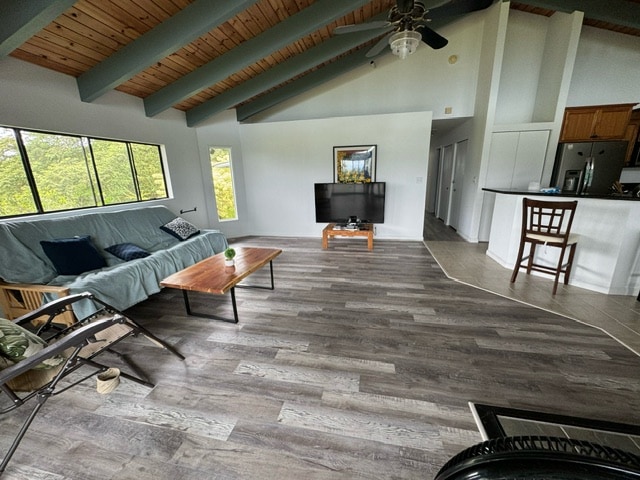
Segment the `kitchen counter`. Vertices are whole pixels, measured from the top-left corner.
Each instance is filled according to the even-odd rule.
[[[554,197],[560,197],[564,199],[572,198],[573,199],[588,198],[593,199],[616,200],[640,201],[639,190],[634,197],[632,192],[621,194],[614,193],[603,195],[605,194],[597,194],[553,193],[547,193],[535,190],[511,189],[503,189],[483,188],[483,190],[488,192],[505,194],[510,195],[537,196]]]
[[[578,204],[571,233],[580,235],[569,284],[606,294],[629,295],[636,296],[640,286],[640,202],[640,198],[605,195],[598,196],[559,194],[545,194],[541,192],[504,189],[484,189],[495,194],[495,200],[491,222],[487,255],[505,268],[512,269],[515,263],[520,240],[523,197],[544,196],[549,200],[565,201],[569,199],[576,199]],[[549,264],[557,263],[557,249],[538,248],[537,259]]]

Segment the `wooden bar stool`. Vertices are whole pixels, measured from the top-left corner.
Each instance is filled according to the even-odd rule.
[[[560,274],[564,274],[564,285],[568,284],[578,239],[578,235],[572,235],[570,231],[578,201],[547,201],[524,198],[523,203],[521,238],[517,260],[511,278],[511,283],[514,283],[520,269],[525,269],[528,275],[533,270],[554,275],[553,295],[556,294]],[[560,249],[557,265],[553,266],[536,263],[535,258],[536,248],[541,245]],[[523,257],[526,243],[530,245],[528,256]],[[565,253],[569,249],[568,259],[564,263]]]

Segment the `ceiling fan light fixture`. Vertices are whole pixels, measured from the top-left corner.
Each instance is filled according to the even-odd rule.
[[[409,30],[394,33],[389,39],[389,43],[393,54],[396,55],[402,59],[404,59],[409,55],[415,52],[422,38],[421,34],[415,31]]]

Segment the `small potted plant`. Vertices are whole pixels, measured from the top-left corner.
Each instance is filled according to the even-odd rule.
[[[234,266],[235,264],[235,260],[234,260],[236,253],[235,249],[228,247],[224,252],[225,262],[225,266],[230,267]]]

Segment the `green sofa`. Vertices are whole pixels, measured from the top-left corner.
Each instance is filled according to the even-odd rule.
[[[59,218],[0,222],[0,305],[6,317],[14,318],[35,308],[44,300],[75,293],[89,292],[119,310],[124,310],[160,291],[160,281],[169,275],[224,250],[228,245],[225,235],[217,230],[201,230],[185,239],[180,239],[160,228],[176,219],[176,215],[164,206],[154,206],[109,212],[82,214]],[[52,260],[51,245],[57,248],[58,242],[76,242],[76,236],[84,242],[77,245],[71,244],[73,254],[62,260],[82,265],[71,265],[71,274],[60,263],[59,257]],[[134,258],[126,260],[110,253],[106,248],[123,245],[135,244]],[[95,306],[79,301],[74,307],[74,314],[80,319],[94,312]],[[82,263],[85,249],[93,248],[102,259],[98,264]],[[85,269],[89,271],[74,272]]]

